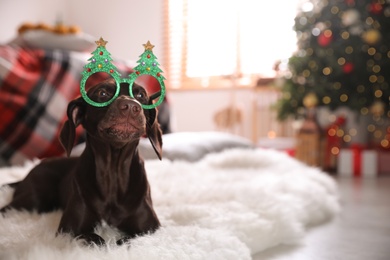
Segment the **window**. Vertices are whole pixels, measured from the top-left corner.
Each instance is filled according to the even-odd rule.
[[[169,84],[173,88],[228,87],[250,85],[260,76],[267,77],[273,76],[275,61],[288,59],[296,48],[296,37],[293,28],[296,12],[297,0],[264,1],[260,0],[166,0],[167,60],[165,61]]]

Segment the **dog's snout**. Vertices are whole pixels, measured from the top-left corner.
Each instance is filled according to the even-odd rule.
[[[121,99],[123,100],[118,100],[118,107],[120,111],[124,114],[131,114],[132,116],[136,116],[140,114],[141,110],[142,109],[140,104],[137,102],[133,100],[125,99]]]

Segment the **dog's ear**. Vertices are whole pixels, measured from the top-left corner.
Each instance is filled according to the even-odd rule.
[[[154,150],[160,160],[162,159],[162,132],[160,128],[160,126],[157,120],[157,112],[155,108],[148,110],[148,114],[147,119],[148,121],[146,125],[146,134],[151,143]]]
[[[59,139],[61,144],[66,151],[68,158],[71,152],[74,145],[76,132],[76,127],[81,124],[84,116],[84,102],[82,98],[79,98],[72,101],[68,104],[67,113],[68,120],[64,124],[61,130]]]

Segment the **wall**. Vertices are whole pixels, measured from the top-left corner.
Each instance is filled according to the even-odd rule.
[[[100,0],[89,1],[83,0],[68,0],[68,16],[70,21],[82,27],[84,31],[89,33],[97,37],[101,36],[109,42],[109,49],[113,57],[119,57],[122,59],[128,59],[137,60],[144,49],[142,45],[149,40],[156,46],[153,50],[157,57],[162,61],[163,33],[163,17],[162,10],[164,1],[148,0],[116,0],[112,1]]]
[[[291,137],[295,134],[291,120],[281,123],[276,120],[276,111],[271,108],[280,97],[280,93],[273,88],[263,87],[257,88],[221,89],[180,90],[169,90],[169,99],[173,112],[173,130],[180,131],[213,131],[211,130],[227,131],[247,138],[257,143],[261,142],[268,147],[271,143],[264,144],[264,141],[268,142],[272,139],[276,138],[284,143],[286,139],[280,137]],[[242,122],[228,129],[224,129],[218,128],[214,120],[215,114],[228,107],[234,107],[240,110],[242,114]],[[280,147],[291,144],[281,144]],[[277,142],[274,140],[273,145]]]
[[[233,91],[228,89],[220,89],[216,90],[173,90],[169,92],[169,101],[173,110],[173,129],[179,131],[205,131],[217,130],[217,127],[214,121],[214,114],[225,108],[233,105],[241,110],[243,117],[242,124],[232,128],[232,132],[248,138],[252,138],[252,124],[253,92],[251,89],[238,89]]]
[[[17,29],[22,23],[27,22],[37,23],[42,22],[54,25],[59,18],[62,18],[64,23],[70,25],[77,25],[81,27],[83,31],[96,37],[102,36],[109,41],[109,49],[112,55],[119,58],[137,60],[138,56],[143,50],[143,45],[148,39],[155,45],[154,52],[161,61],[162,59],[163,31],[163,18],[162,9],[163,1],[147,0],[138,1],[136,0],[117,0],[111,1],[95,0],[0,0],[0,22],[1,26],[0,35],[0,43],[5,43],[13,39],[17,34]]]
[[[1,26],[0,35],[0,44],[8,42],[17,36],[17,30],[20,25],[25,22],[41,22],[53,24],[61,15],[63,19],[67,19],[67,13],[62,11],[66,9],[67,2],[63,0],[0,0],[0,22]]]

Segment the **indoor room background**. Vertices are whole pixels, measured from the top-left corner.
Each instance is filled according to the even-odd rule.
[[[218,21],[218,16],[234,22],[215,23],[215,30],[207,31],[204,27],[192,36],[199,38],[198,43],[205,46],[203,54],[194,53],[189,59],[193,61],[193,68],[206,70],[211,70],[213,66],[206,66],[225,59],[223,55],[237,49],[237,44],[242,44],[242,49],[235,54],[257,62],[256,64],[241,62],[252,76],[248,77],[242,73],[237,77],[236,61],[233,65],[232,72],[212,87],[203,81],[194,87],[183,87],[177,79],[177,75],[164,75],[167,79],[168,97],[171,108],[173,131],[210,131],[217,130],[231,132],[256,141],[265,137],[292,136],[292,128],[290,124],[277,122],[275,112],[270,110],[270,105],[277,99],[279,94],[265,89],[259,92],[255,90],[256,84],[267,85],[267,78],[276,76],[272,66],[278,57],[266,57],[266,53],[278,51],[286,59],[293,50],[295,43],[295,34],[292,29],[295,15],[295,1],[285,1],[290,7],[283,10],[274,11],[276,7],[273,3],[259,5],[257,10],[244,10],[251,12],[246,19],[234,17],[228,12],[236,12],[232,7],[238,1],[193,1],[202,9],[200,13],[213,16]],[[167,39],[167,9],[164,5],[169,1],[157,1],[153,0],[139,1],[118,0],[110,2],[99,0],[95,1],[57,0],[1,0],[0,5],[0,20],[3,25],[0,31],[0,43],[6,43],[17,37],[18,27],[25,22],[36,23],[45,23],[51,25],[61,22],[67,25],[76,25],[84,32],[97,38],[101,36],[108,41],[108,48],[114,59],[136,61],[144,43],[149,40],[155,45],[154,52],[164,70],[164,63],[173,51],[167,48],[176,48],[171,39]],[[236,43],[237,24],[238,18],[245,29],[241,33],[242,39],[247,34],[254,39]],[[239,114],[231,122],[226,122],[226,114],[230,108]],[[203,20],[203,16],[195,16],[194,24],[198,24]],[[245,1],[250,9],[259,1]],[[226,4],[231,2],[230,11]],[[226,31],[230,38],[223,34]],[[240,0],[241,6],[246,5]],[[264,54],[258,52],[266,50]],[[273,25],[267,24],[269,20]],[[230,60],[226,55],[226,61]]]
[[[48,173],[75,174],[86,165],[94,165],[87,174],[111,191],[109,198],[120,198],[126,184],[118,173],[130,162],[144,160],[153,192],[153,203],[162,225],[160,233],[134,238],[130,246],[111,250],[96,248],[97,258],[116,259],[129,255],[177,256],[181,259],[191,257],[209,259],[310,259],[389,259],[390,127],[390,0],[37,0],[0,0],[0,186],[21,180],[32,166],[41,159],[64,154],[64,147],[58,137],[68,135],[66,149],[73,156],[84,154],[78,159],[58,159],[62,162],[74,161],[76,165],[38,168]],[[102,121],[116,121],[107,128],[95,127],[67,129],[80,123],[90,126],[90,106],[85,114],[70,101],[89,87],[79,83],[81,78],[87,80],[100,68],[104,75],[91,85],[102,82],[110,73],[142,77],[144,69],[153,71],[149,78],[158,83],[165,77],[166,98],[159,106],[159,116],[169,107],[171,130],[161,135],[163,147],[151,144],[149,138],[133,139],[131,122],[111,115],[111,103],[117,111],[121,100],[115,100],[96,114],[105,113]],[[0,259],[3,252],[19,255],[36,254],[58,260],[65,252],[69,259],[75,260],[75,252],[82,252],[80,259],[92,259],[93,249],[75,247],[73,241],[56,236],[53,223],[60,220],[58,210],[51,215],[12,211],[9,216],[0,215]],[[91,149],[91,141],[98,141],[109,147],[120,147],[106,135],[122,138],[123,133],[132,137],[127,144],[132,147],[131,153],[118,157],[125,160],[111,160],[124,146],[105,158],[105,149]],[[14,190],[6,188],[0,190],[0,208],[8,204]],[[43,45],[58,40],[53,48],[34,46],[25,39],[28,31]],[[89,47],[76,50],[75,40],[67,47],[63,35],[80,39]],[[116,201],[102,200],[106,212],[114,216]],[[55,193],[63,193],[69,178],[65,178]],[[77,26],[82,32],[62,31],[63,27]],[[158,86],[144,83],[149,95]],[[20,25],[38,25],[20,32]],[[145,112],[149,129],[151,113]],[[144,135],[159,134],[155,128]],[[128,172],[137,175],[136,166]],[[101,179],[95,172],[108,176]],[[113,170],[110,175],[104,169]]]

